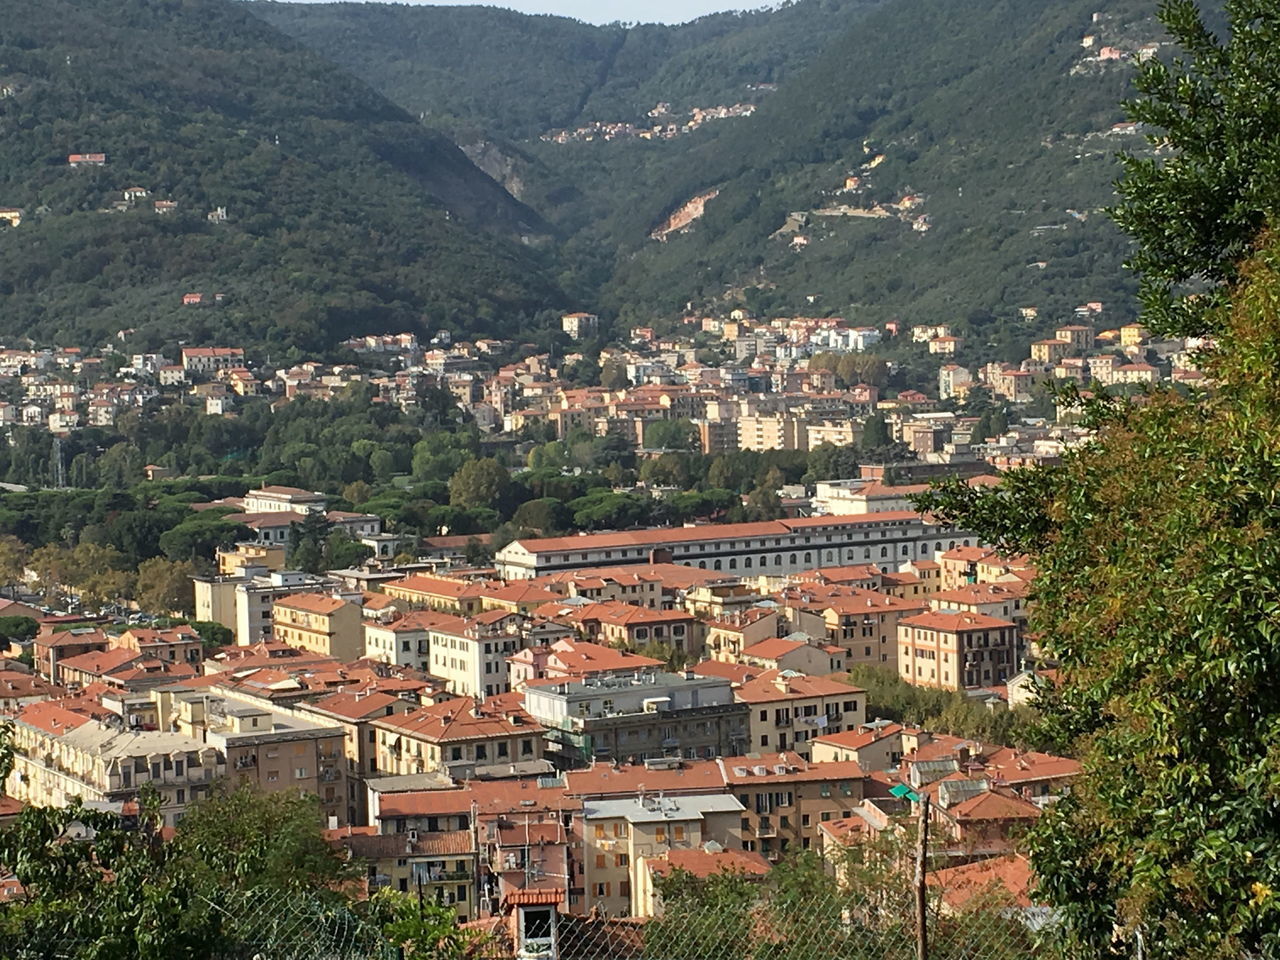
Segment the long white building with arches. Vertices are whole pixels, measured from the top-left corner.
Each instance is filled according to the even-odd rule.
[[[885,571],[897,570],[904,561],[931,559],[937,551],[980,545],[974,534],[908,510],[849,516],[827,516],[732,524],[655,528],[551,538],[533,538],[513,541],[495,554],[497,574],[508,579],[531,578],[554,573],[613,565],[669,562],[746,576],[792,574],[824,565],[875,564]]]

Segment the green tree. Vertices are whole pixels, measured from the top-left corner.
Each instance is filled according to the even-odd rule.
[[[644,444],[647,448],[655,450],[659,449],[681,451],[697,450],[701,447],[697,426],[687,419],[675,419],[673,420],[658,420],[646,425],[644,433]]]
[[[885,417],[881,414],[876,414],[866,419],[861,440],[861,447],[864,453],[871,453],[885,449],[892,443],[892,437]]]
[[[191,625],[201,637],[206,656],[219,648],[233,643],[235,638],[232,630],[224,625],[213,621],[196,621]]]
[[[615,391],[624,389],[631,385],[627,376],[625,364],[616,360],[610,360],[604,364],[600,374],[600,384],[605,390]]]
[[[22,581],[30,551],[29,547],[22,540],[10,534],[0,535],[0,587],[9,590],[11,597],[14,585]]]
[[[1066,457],[1061,467],[1008,473],[1000,487],[978,491],[954,482],[918,505],[968,527],[1006,551],[1029,553],[1038,570],[1031,624],[1047,654],[1060,664],[1057,685],[1041,701],[1047,735],[1083,761],[1084,773],[1069,795],[1048,810],[1032,834],[1032,859],[1046,900],[1059,911],[1069,935],[1096,956],[1106,953],[1116,932],[1131,940],[1141,931],[1151,958],[1271,955],[1280,942],[1280,851],[1274,843],[1276,759],[1280,754],[1280,693],[1272,679],[1278,662],[1274,592],[1280,581],[1280,518],[1273,507],[1280,446],[1280,245],[1272,240],[1239,274],[1246,280],[1230,292],[1235,306],[1212,319],[1223,332],[1208,371],[1219,387],[1213,396],[1155,392],[1142,405],[1100,400],[1089,407],[1098,438]]]
[[[460,928],[454,908],[432,902],[419,903],[415,896],[384,888],[376,893],[369,903],[370,918],[379,923],[388,944],[397,949],[402,960],[449,960],[476,955],[484,940],[482,934]]]
[[[1163,147],[1156,155],[1123,154],[1124,176],[1116,185],[1120,201],[1114,212],[1115,219],[1140,245],[1128,263],[1139,275],[1145,320],[1162,333],[1188,335],[1208,332],[1224,317],[1211,309],[1228,302],[1231,285],[1239,278],[1239,265],[1261,231],[1280,211],[1280,99],[1274,80],[1280,73],[1280,48],[1274,35],[1280,8],[1274,0],[1229,0],[1224,7],[1230,24],[1230,40],[1220,41],[1205,24],[1194,0],[1165,0],[1159,12],[1174,45],[1186,54],[1175,59],[1151,58],[1140,67],[1135,83],[1139,95],[1127,104],[1130,117],[1151,127],[1150,139]]]
[[[290,527],[287,561],[291,568],[310,573],[320,573],[325,569],[326,553],[326,542],[334,531],[334,527],[321,512],[312,512],[307,514],[299,521],[293,522]]]
[[[185,616],[194,613],[194,591],[192,578],[197,573],[191,561],[173,561],[158,557],[145,560],[138,568],[135,599],[142,610],[159,614],[175,612]]]
[[[827,442],[819,445],[809,452],[807,469],[802,479],[806,484],[825,480],[846,479],[857,476],[858,460],[857,449],[853,446],[840,446]]]
[[[475,507],[494,507],[505,499],[511,485],[510,472],[493,458],[482,458],[469,461],[460,468],[449,481],[450,505],[464,509]]]

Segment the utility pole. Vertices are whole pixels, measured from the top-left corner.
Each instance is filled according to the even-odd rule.
[[[915,913],[917,949],[917,960],[928,960],[927,889],[927,868],[930,796],[926,793],[921,796],[916,855],[915,888]]]

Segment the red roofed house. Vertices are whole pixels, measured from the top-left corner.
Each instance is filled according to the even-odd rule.
[[[542,758],[544,728],[520,707],[520,695],[513,694],[481,700],[462,697],[419,708],[404,714],[384,717],[371,722],[377,733],[377,763],[380,773],[399,775],[453,770],[469,776],[480,768],[536,761]]]
[[[764,751],[792,750],[806,759],[811,751],[810,740],[826,732],[836,732],[862,723],[865,719],[865,690],[823,677],[810,677],[786,671],[768,670],[735,688],[735,701],[749,705],[750,742],[752,749]]]
[[[638,670],[662,667],[662,661],[624,650],[585,641],[562,639],[551,644],[523,649],[508,658],[510,685],[513,690],[521,690],[530,680],[553,679],[581,679],[587,676],[607,676],[633,673]]]
[[[1017,670],[1017,628],[1013,622],[980,614],[946,610],[939,610],[903,619],[898,624],[898,654],[899,676],[907,683],[950,690],[972,689],[1004,684]]]
[[[276,599],[272,607],[272,632],[275,639],[286,644],[323,656],[334,657],[345,662],[359,659],[364,653],[364,635],[359,604],[338,597],[315,593],[299,593]]]

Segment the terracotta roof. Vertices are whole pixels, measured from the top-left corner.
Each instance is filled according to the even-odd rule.
[[[341,598],[315,593],[300,593],[283,597],[274,601],[274,605],[323,615],[331,615],[349,603]]]
[[[589,642],[565,639],[555,642],[551,648],[548,663],[553,664],[560,670],[571,675],[586,675],[591,673],[625,671],[661,666],[663,661],[632,652]]]
[[[843,731],[839,733],[827,734],[814,738],[814,742],[818,742],[851,750],[861,749],[883,739],[900,734],[906,729],[900,724],[892,723],[885,726],[877,727],[870,730],[861,728]]]
[[[49,682],[37,675],[2,668],[3,661],[0,661],[0,699],[23,699],[33,697],[56,698],[66,694],[64,689]]]
[[[445,831],[419,831],[416,840],[411,840],[407,833],[378,834],[366,832],[363,828],[326,830],[326,838],[331,845],[351,851],[353,856],[369,859],[400,858],[408,856],[459,856],[475,853],[474,838],[470,830]]]
[[[784,671],[766,670],[738,686],[733,692],[737,702],[754,703],[763,703],[794,699],[818,697],[854,697],[866,692],[860,688],[822,677],[813,677],[799,674],[784,676]]]
[[[370,694],[341,692],[329,695],[311,704],[306,708],[346,719],[353,720],[365,719],[372,716],[386,716],[388,709],[401,702],[401,698],[385,693],[375,692]]]
[[[934,593],[928,599],[933,603],[948,606],[955,604],[978,604],[995,603],[1025,598],[1029,591],[1029,585],[1022,581],[1008,581],[965,585],[951,590]]]
[[[787,536],[815,527],[844,527],[874,525],[895,521],[918,520],[920,515],[913,511],[887,511],[882,513],[833,517],[829,516],[692,527],[655,528],[567,537],[522,539],[516,542],[529,553],[580,552],[620,547],[748,538],[754,537]]]
[[[826,835],[830,840],[843,846],[849,845],[860,840],[870,832],[869,824],[863,817],[856,815],[840,818],[820,823],[819,830]]]
[[[677,769],[650,769],[641,764],[633,765],[626,764],[615,766],[608,763],[596,762],[589,769],[567,771],[566,776],[566,794],[578,797],[635,796],[642,792],[649,793],[691,794],[724,793],[727,781],[724,772],[715,760],[681,760]]]
[[[473,702],[467,697],[419,707],[407,713],[385,717],[374,721],[374,725],[410,738],[442,743],[464,740],[502,738],[524,736],[539,736],[545,729],[517,705],[499,702],[495,697],[480,707],[480,716],[474,716]]]
[[[1019,853],[1007,856],[994,857],[959,866],[938,870],[927,875],[927,884],[938,889],[944,902],[954,910],[1008,906],[1028,908],[1033,905],[1030,894],[1034,884],[1034,875],[1029,861]]]
[[[122,647],[113,647],[104,651],[92,651],[58,661],[58,670],[73,670],[100,676],[117,671],[133,663],[143,657],[138,651]]]
[[[832,761],[815,763],[791,753],[764,753],[747,756],[723,758],[717,761],[723,769],[726,781],[730,786],[762,782],[816,782],[834,780],[862,780],[866,775],[861,767],[854,761]]]
[[[770,871],[771,864],[759,853],[728,849],[711,852],[701,849],[677,849],[668,850],[662,857],[649,857],[644,861],[654,876],[666,876],[676,871],[681,871],[701,879],[720,874],[736,874],[751,877],[762,877]]]
[[[474,805],[477,816],[483,817],[507,813],[568,812],[580,809],[581,801],[567,796],[564,786],[540,787],[536,781],[524,780],[471,781],[465,788],[382,794],[379,801],[379,819],[470,813]]]
[[[564,901],[564,892],[560,889],[548,889],[526,888],[509,891],[503,898],[505,905],[558,905]]]
[[[984,792],[959,803],[946,810],[946,815],[957,821],[1032,820],[1041,817],[1041,809],[1034,804],[1004,789],[996,788]]]
[[[74,709],[63,700],[57,701],[43,701],[27,705],[19,711],[18,717],[20,721],[54,736],[60,736],[85,724],[93,721],[94,716],[89,709],[78,706]],[[97,715],[105,715],[110,712],[102,708]]]
[[[948,611],[936,611],[907,618],[899,621],[899,626],[904,626],[948,632],[961,632],[1007,628],[1011,628],[1015,626],[1012,622],[979,613]]]

